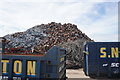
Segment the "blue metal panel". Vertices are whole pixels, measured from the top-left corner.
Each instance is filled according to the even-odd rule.
[[[90,76],[92,75],[101,76],[106,75],[110,77],[112,77],[114,75],[120,75],[120,42],[90,42],[85,45],[85,48],[87,48],[88,45],[88,50],[86,49],[84,50],[89,54],[84,54],[84,70],[85,74]],[[100,52],[101,48],[104,48],[103,51],[104,52],[106,53],[102,53]],[[114,51],[118,50],[116,49],[118,48],[119,53],[115,52],[117,53],[112,52]],[[112,56],[113,55],[115,56]]]
[[[43,78],[60,78],[60,76],[65,76],[66,72],[65,74],[66,70],[66,66],[62,67],[60,66],[64,64],[65,66],[66,64],[66,53],[65,49],[55,46],[53,47],[43,56],[33,56],[17,55],[3,55],[2,61],[3,60],[9,60],[9,64],[7,66],[8,72],[7,70],[8,74],[5,75],[4,73],[2,76],[7,76],[12,79],[14,77],[18,77],[22,79],[22,80],[26,78],[34,78],[38,79]],[[27,73],[28,66],[27,63],[28,59],[30,61],[36,61],[35,72],[35,76],[28,76]],[[18,60],[22,62],[22,74],[20,75],[16,75],[13,71],[14,67],[14,63],[17,59]],[[62,68],[62,73],[57,71]],[[62,62],[60,61],[61,59],[61,57],[63,61]],[[18,71],[18,66],[17,69]]]

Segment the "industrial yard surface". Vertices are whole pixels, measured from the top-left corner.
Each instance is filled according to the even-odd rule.
[[[85,75],[83,71],[83,68],[79,69],[67,69],[66,71],[66,75],[68,79],[66,80],[120,80],[120,78],[110,78],[112,79],[106,78],[100,78],[96,79],[98,78],[92,79],[88,76]]]
[[[89,77],[84,74],[83,69],[67,69],[66,72],[66,76],[69,78],[84,78],[88,79]]]

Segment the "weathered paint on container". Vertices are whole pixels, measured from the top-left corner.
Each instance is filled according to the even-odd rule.
[[[48,51],[45,55],[33,54],[35,55],[23,55],[3,54],[3,56],[1,62],[3,67],[2,70],[2,78],[6,78],[7,79],[9,78],[10,80],[12,79],[27,80],[31,80],[35,79],[36,80],[53,79],[65,79],[66,75],[66,50],[62,48],[55,46],[53,47],[49,50]]]
[[[111,77],[116,76],[116,77],[120,76],[120,42],[89,42],[85,45],[84,64],[84,71],[87,76],[94,77],[101,77],[106,76]]]

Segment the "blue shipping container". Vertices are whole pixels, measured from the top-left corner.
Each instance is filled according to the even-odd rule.
[[[13,80],[34,80],[32,79],[36,80],[57,79],[57,80],[61,79],[65,79],[66,77],[66,50],[62,48],[55,46],[53,47],[44,55],[32,54],[26,55],[22,54],[24,55],[19,54],[21,55],[15,54],[3,54],[1,62],[2,64],[2,79],[8,80],[6,79]]]
[[[85,46],[84,57],[84,71],[87,76],[94,77],[104,77],[102,76],[114,77],[112,76],[120,77],[120,42],[88,42],[88,44],[87,42]]]

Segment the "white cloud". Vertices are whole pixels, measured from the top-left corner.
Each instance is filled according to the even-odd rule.
[[[68,23],[70,23],[68,22],[77,24],[80,30],[81,30],[93,39],[97,41],[106,41],[107,39],[107,38],[112,41],[116,41],[117,40],[116,36],[117,38],[117,19],[116,21],[117,15],[117,10],[116,12],[117,7],[111,3],[108,5],[110,3],[101,3],[102,5],[98,5],[100,4],[99,2],[103,2],[105,1],[107,2],[107,0],[98,0],[98,2],[96,2],[95,0],[83,1],[78,2],[77,0],[65,0],[67,1],[60,0],[62,1],[54,0],[50,1],[46,0],[29,0],[29,2],[26,1],[28,0],[19,0],[21,1],[15,0],[12,2],[13,1],[3,0],[5,1],[1,2],[0,9],[0,18],[1,16],[0,22],[0,28],[2,29],[0,32],[0,36],[4,36],[6,34],[12,33],[14,32],[23,31],[29,28],[39,24],[44,23],[55,22]],[[102,11],[103,11],[104,8],[105,12],[106,13],[98,13]],[[99,7],[100,9],[101,7],[100,11],[97,11]],[[110,33],[111,37],[108,36]],[[2,26],[1,25],[4,25],[4,27]],[[117,3],[118,0],[116,0]],[[115,29],[114,30],[114,31],[111,30]],[[112,11],[111,9],[112,7]],[[113,38],[114,36],[114,40]],[[106,5],[108,6],[105,6]],[[106,35],[103,35],[104,34]]]
[[[120,0],[78,0],[80,1],[76,0],[2,0],[0,1],[9,2],[118,2]]]
[[[0,31],[0,36],[2,36],[8,34],[14,33],[19,31],[20,32],[26,30],[20,27],[16,27],[7,25],[0,25],[1,30]]]
[[[36,25],[36,24],[47,23],[52,21],[65,23],[66,22],[72,22],[79,16],[80,16],[88,11],[89,11],[92,6],[92,3],[66,3],[62,6],[61,7],[59,3],[46,3],[48,4],[44,3],[45,4],[41,3],[13,3],[9,2],[11,3],[4,3],[4,5],[8,5],[1,8],[5,11],[0,11],[2,13],[1,16],[3,19],[1,21],[2,24],[7,24],[17,26],[26,27],[24,26],[30,27]],[[88,6],[90,7],[87,7]]]
[[[117,9],[118,10],[117,6],[113,6],[117,4],[117,3],[106,3],[102,6],[104,6],[105,12],[103,13],[99,13],[98,8],[96,10],[96,8],[91,10],[91,12],[87,12],[90,14],[85,14],[85,18],[84,16],[81,17],[81,21],[76,22],[81,24],[78,24],[80,29],[82,29],[83,33],[84,32],[90,37],[96,41],[118,41],[118,13]],[[91,16],[86,16],[89,15],[92,14]],[[103,5],[99,6],[100,7]],[[112,4],[112,6],[110,5]],[[96,18],[97,16],[97,20]],[[103,12],[103,9],[102,10]]]

